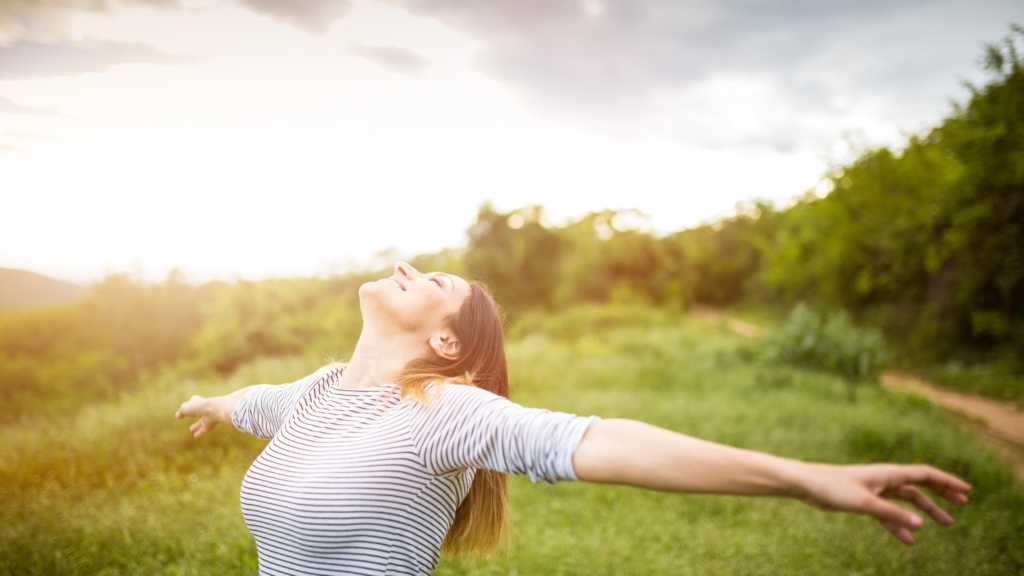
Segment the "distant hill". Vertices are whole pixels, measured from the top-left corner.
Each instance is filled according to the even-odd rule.
[[[64,304],[75,300],[82,296],[88,291],[86,287],[52,278],[24,270],[0,268],[0,310],[39,308]]]

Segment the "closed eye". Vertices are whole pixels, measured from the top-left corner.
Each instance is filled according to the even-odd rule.
[[[450,292],[454,290],[454,282],[451,277],[446,274],[442,273],[438,273],[431,276],[430,280],[435,282],[439,287]],[[444,280],[442,283],[442,277]]]

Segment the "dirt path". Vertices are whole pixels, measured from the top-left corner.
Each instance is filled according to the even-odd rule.
[[[890,389],[910,391],[919,394],[960,415],[959,421],[965,425],[981,431],[984,437],[1014,464],[1018,477],[1024,481],[1024,413],[1012,404],[984,397],[954,392],[939,387],[908,374],[892,371],[882,373],[881,381],[884,386]],[[733,332],[748,338],[758,338],[762,331],[759,326],[734,318],[730,318],[717,309],[700,307],[692,310],[692,316],[699,320],[720,325]]]
[[[758,326],[742,320],[726,316],[719,309],[702,306],[696,306],[689,311],[692,317],[701,321],[722,325],[731,331],[745,337],[753,339],[757,338],[761,335],[762,329]]]
[[[1024,413],[1011,404],[983,397],[953,392],[928,383],[908,374],[893,371],[882,373],[881,380],[883,385],[891,389],[908,390],[921,395],[946,408],[969,417],[960,419],[964,424],[980,430],[989,441],[1014,463],[1018,477],[1024,480]]]

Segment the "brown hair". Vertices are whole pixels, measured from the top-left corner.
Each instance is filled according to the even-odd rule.
[[[509,394],[507,364],[504,347],[504,325],[500,311],[486,287],[481,282],[471,282],[470,295],[461,306],[459,312],[447,319],[450,328],[460,343],[460,356],[454,361],[446,361],[434,355],[410,361],[396,379],[402,397],[411,396],[428,404],[426,386],[433,381],[437,387],[445,383],[470,384],[507,398]],[[442,553],[451,558],[466,553],[492,554],[501,542],[509,524],[509,513],[507,479],[506,474],[484,469],[476,470],[471,488],[457,510],[454,521],[442,545]]]

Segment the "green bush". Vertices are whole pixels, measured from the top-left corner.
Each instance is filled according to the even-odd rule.
[[[818,313],[802,302],[791,310],[782,328],[765,339],[764,355],[769,361],[789,363],[827,371],[841,376],[849,382],[876,381],[886,356],[883,338],[877,330],[863,328],[856,326],[843,310],[825,315]]]

